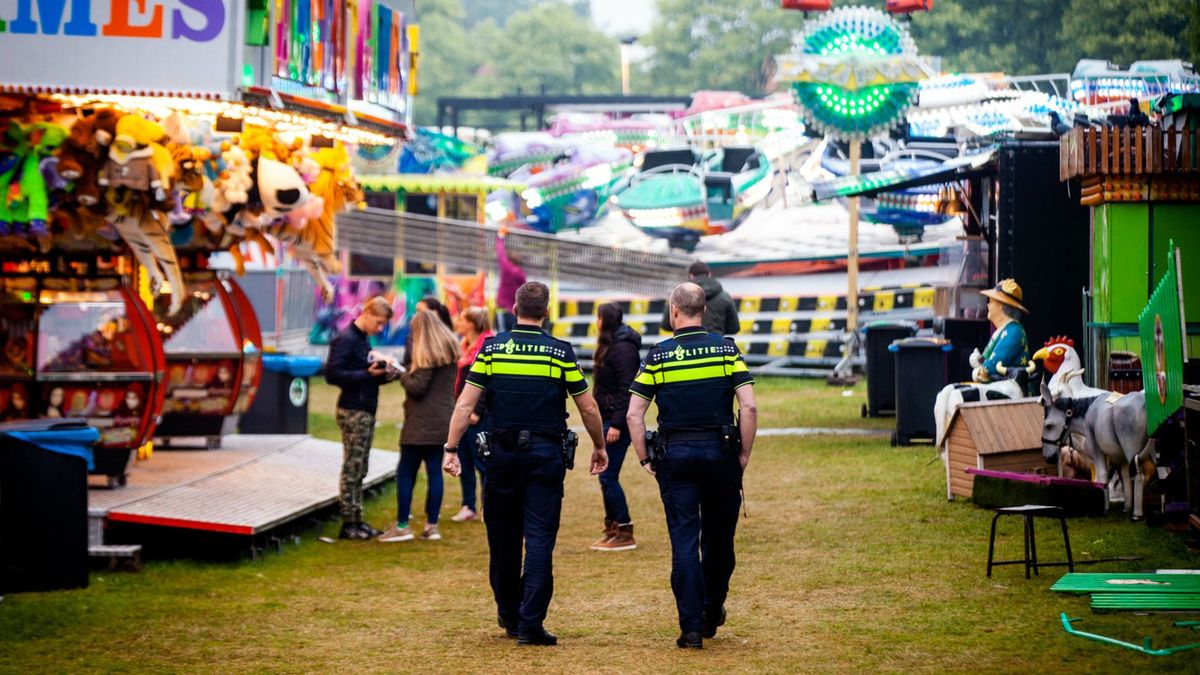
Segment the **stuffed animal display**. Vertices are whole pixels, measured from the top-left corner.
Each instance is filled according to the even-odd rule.
[[[73,117],[22,122],[0,121],[0,248],[48,251],[52,247],[75,252],[114,250],[123,242],[148,273],[154,293],[170,292],[169,314],[178,313],[187,294],[176,248],[194,253],[229,249],[241,274],[244,242],[255,242],[265,251],[275,252],[274,240],[285,245],[305,264],[327,296],[333,294],[328,276],[341,270],[334,249],[334,220],[337,212],[357,206],[363,197],[351,173],[349,156],[344,147],[308,148],[301,137],[285,137],[267,128],[247,124],[239,133],[222,135],[208,122],[176,112],[160,119],[138,112],[101,107],[81,110]]]

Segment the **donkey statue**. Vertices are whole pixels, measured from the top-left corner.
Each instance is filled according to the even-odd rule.
[[[1139,460],[1148,455],[1149,444],[1143,392],[1083,398],[1055,397],[1044,382],[1041,387],[1041,401],[1044,409],[1043,444],[1043,456],[1049,462],[1056,462],[1062,446],[1067,445],[1070,435],[1079,435],[1085,439],[1083,450],[1095,468],[1097,482],[1107,484],[1109,465],[1122,474],[1126,513],[1132,508],[1132,520],[1139,521],[1143,518],[1142,501],[1144,482]]]

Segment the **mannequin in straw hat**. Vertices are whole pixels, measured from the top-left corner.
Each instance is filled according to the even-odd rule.
[[[1004,279],[992,289],[982,291],[981,295],[988,296],[987,317],[996,329],[982,354],[977,350],[970,356],[970,363],[974,367],[973,380],[984,383],[1004,379],[997,371],[997,365],[1026,367],[1029,362],[1029,351],[1025,332],[1020,322],[1021,316],[1030,312],[1022,303],[1023,295],[1021,288],[1013,279]]]

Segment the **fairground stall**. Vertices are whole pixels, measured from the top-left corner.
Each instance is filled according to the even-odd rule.
[[[277,259],[307,269],[327,297],[341,264],[335,249],[335,215],[362,202],[349,159],[356,145],[392,145],[403,139],[410,92],[415,91],[415,28],[385,0],[345,3],[188,3],[182,10],[79,1],[65,14],[21,3],[0,27],[0,207],[0,323],[7,355],[0,373],[0,408],[5,418],[82,417],[101,431],[101,450],[115,454],[95,467],[115,486],[124,482],[131,450],[148,457],[150,438],[200,437],[206,447],[216,446],[255,397],[261,374],[263,343],[258,318],[236,280],[246,256],[267,251]],[[246,458],[280,450],[267,442],[226,437]],[[236,532],[251,534],[282,519],[269,504],[263,514],[237,526]],[[161,524],[219,521],[221,517],[201,512],[162,516]],[[210,256],[219,251],[230,252],[233,269],[210,269]],[[336,480],[303,498],[332,501]],[[109,520],[120,519],[121,497],[106,497]],[[340,451],[322,459],[335,477]],[[132,518],[133,522],[154,522],[162,508]]]

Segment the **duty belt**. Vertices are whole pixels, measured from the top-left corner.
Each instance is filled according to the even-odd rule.
[[[507,447],[515,447],[518,443],[518,441],[521,430],[517,429],[510,429],[506,430],[496,431],[491,432],[491,442]],[[563,433],[554,433],[542,431],[529,430],[529,437],[531,442],[540,442],[561,445],[563,441]]]
[[[667,431],[663,433],[665,439],[664,443],[670,443],[692,441],[718,441],[722,440],[722,435],[720,429],[708,429],[704,430],[689,430]]]

